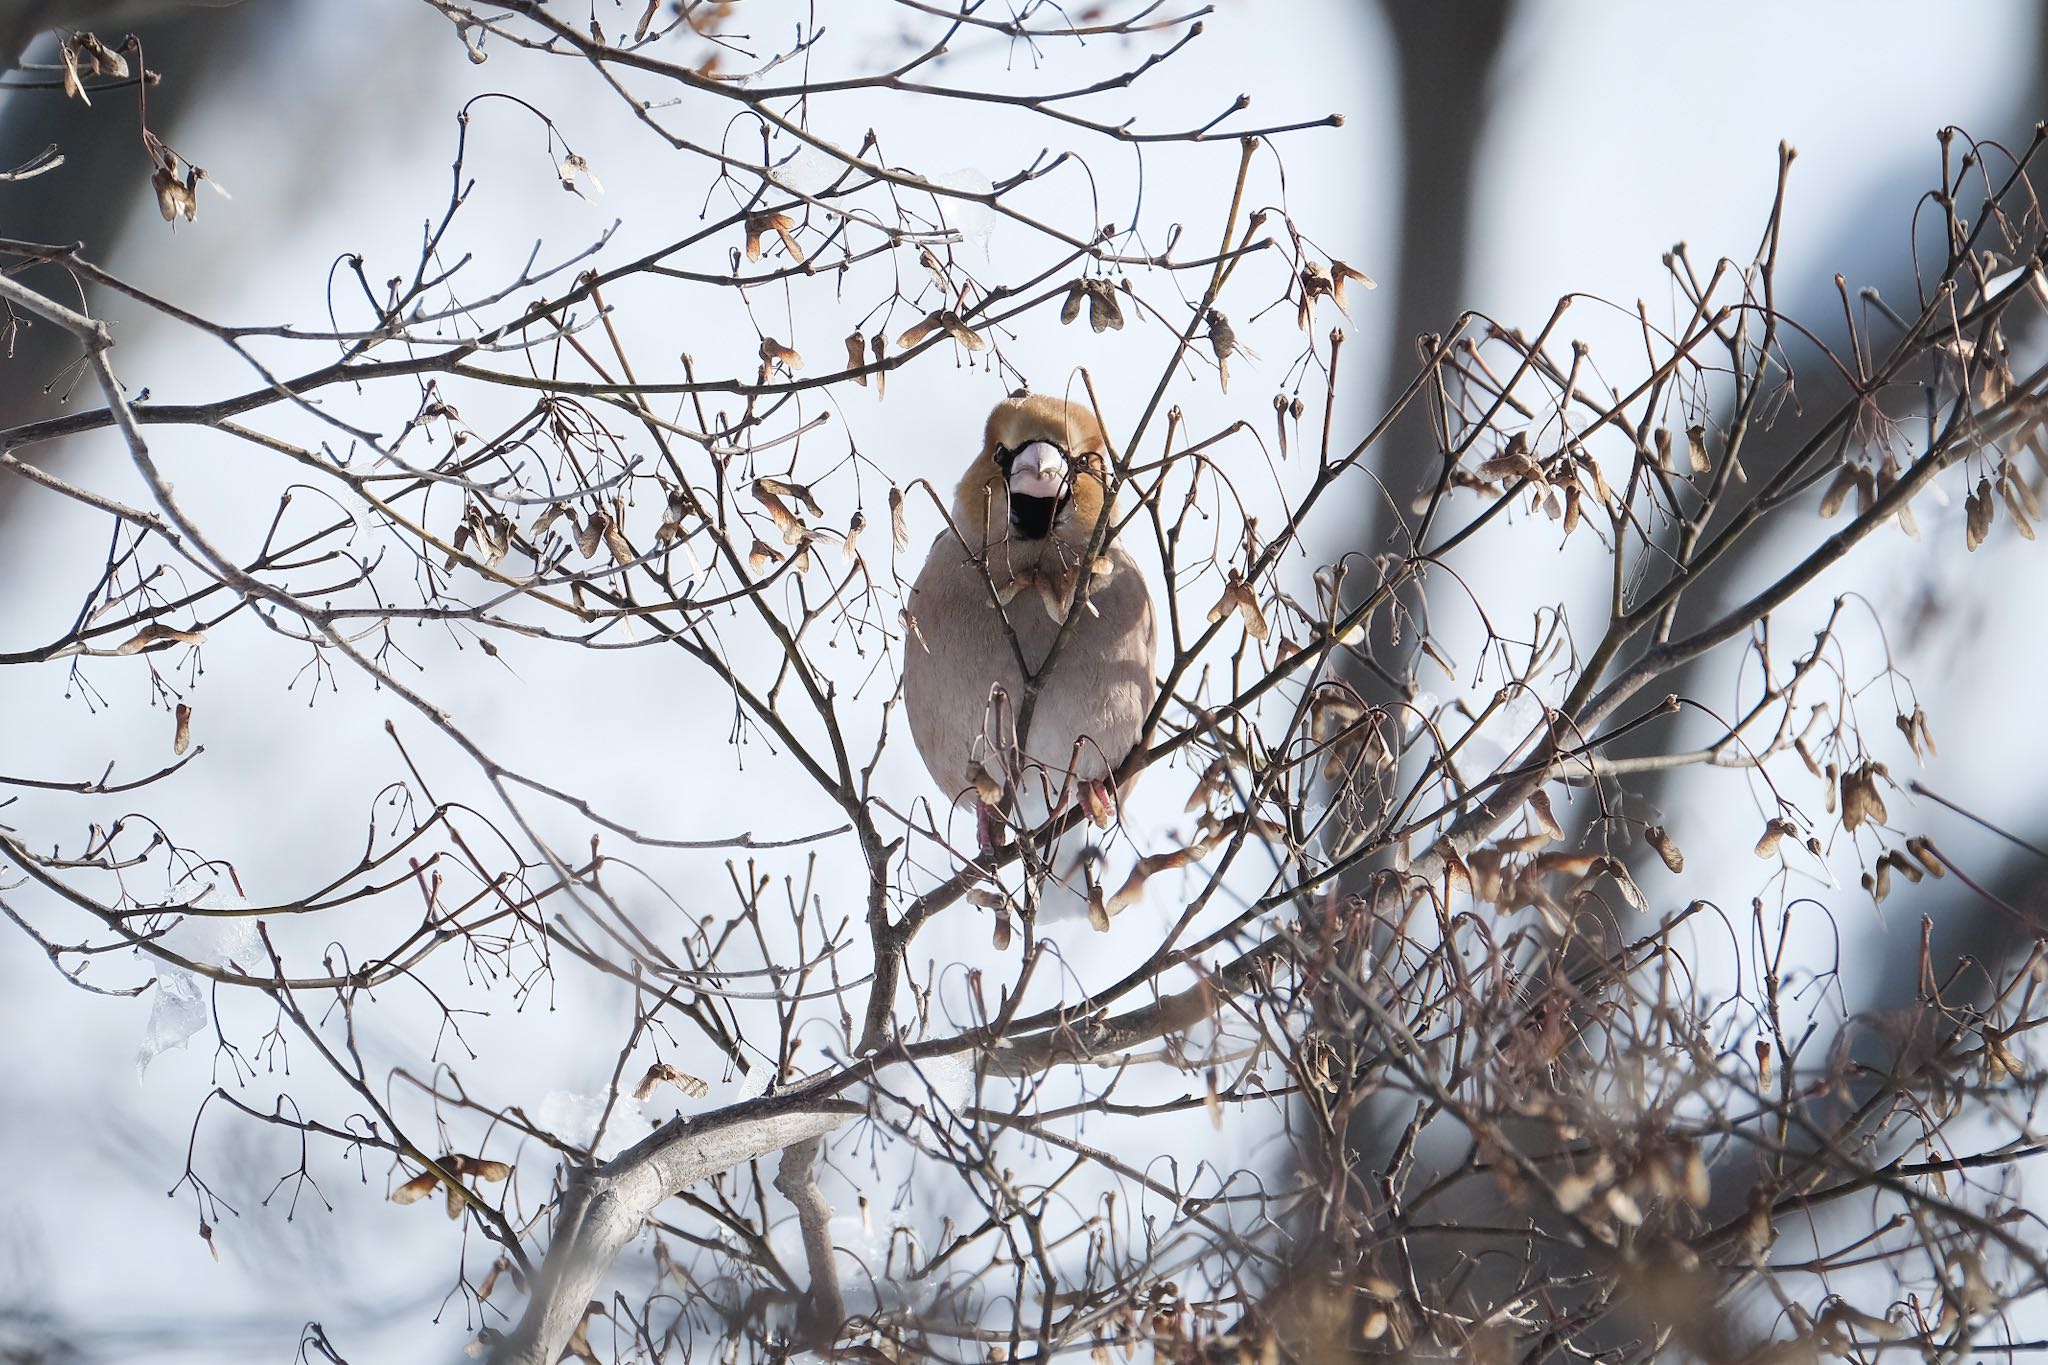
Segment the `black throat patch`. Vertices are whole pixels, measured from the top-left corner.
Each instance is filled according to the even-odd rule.
[[[1060,502],[1057,498],[1018,494],[1013,492],[1009,498],[1011,528],[1020,539],[1041,540],[1049,535]]]

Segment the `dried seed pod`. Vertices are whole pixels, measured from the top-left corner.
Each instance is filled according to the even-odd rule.
[[[1646,828],[1645,839],[1659,856],[1669,871],[1675,874],[1683,872],[1685,856],[1663,827],[1654,825]]]
[[[1086,284],[1083,280],[1075,280],[1069,287],[1059,315],[1062,325],[1070,324],[1078,319],[1084,301],[1088,295]]]
[[[866,361],[866,352],[865,339],[857,328],[846,337],[845,342],[847,357],[847,370],[856,372],[864,369]],[[868,378],[865,373],[854,373],[852,377],[855,383],[863,387],[867,386]]]
[[[892,486],[889,491],[888,498],[891,520],[891,538],[894,549],[899,552],[906,550],[909,544],[909,533],[904,495],[900,488]]]
[[[1928,873],[1938,879],[1946,876],[1946,866],[1938,852],[1926,837],[1917,835],[1907,839],[1906,850],[1925,868]]]
[[[1775,817],[1768,821],[1764,832],[1755,845],[1754,852],[1759,858],[1767,858],[1775,855],[1782,840],[1789,835],[1797,835],[1798,829],[1795,823],[1784,817]]]
[[[1819,507],[1819,515],[1825,519],[1834,517],[1840,510],[1856,483],[1856,472],[1852,467],[1845,465],[1838,470],[1823,495]]]
[[[970,352],[979,352],[986,349],[987,341],[965,323],[956,311],[946,310],[936,315],[938,324],[951,338]]]
[[[1348,306],[1346,300],[1346,282],[1352,280],[1360,282],[1368,291],[1378,288],[1375,281],[1344,262],[1332,259],[1330,270],[1332,298],[1348,317]]]
[[[1114,289],[1107,280],[1094,279],[1087,281],[1091,328],[1098,333],[1108,330],[1123,330],[1125,319]]]
[[[1542,467],[1529,453],[1529,445],[1526,433],[1516,432],[1499,454],[1482,463],[1476,472],[1481,479],[1496,482],[1520,480],[1541,484],[1545,479]]]
[[[779,366],[791,372],[803,369],[803,361],[799,353],[772,337],[764,336],[759,347],[759,356],[764,366]]]
[[[1207,620],[1212,623],[1219,622],[1234,611],[1241,615],[1248,635],[1261,641],[1269,637],[1270,626],[1260,607],[1255,590],[1244,580],[1237,570],[1232,568],[1220,599],[1208,614]]]
[[[808,533],[806,525],[780,498],[774,488],[767,485],[773,481],[756,480],[750,490],[753,497],[769,515],[786,545],[797,545],[805,539]]]
[[[665,1083],[675,1085],[691,1098],[701,1098],[709,1092],[708,1083],[699,1078],[683,1072],[670,1063],[657,1062],[650,1065],[632,1092],[635,1099],[646,1100],[658,1086]]]
[[[2037,520],[2041,517],[2040,505],[2035,494],[2028,484],[2023,472],[2007,460],[2003,480],[2010,485],[2010,496],[2016,497],[2029,518]]]
[[[1980,479],[1974,490],[1966,498],[1966,549],[1972,552],[1982,544],[1990,532],[1994,517],[1990,480],[1986,477]]]
[[[2025,506],[2014,492],[2017,481],[2009,479],[2001,480],[1999,487],[2010,518],[2015,528],[2026,540],[2033,541],[2036,536]]]
[[[746,216],[744,223],[744,243],[743,250],[746,260],[750,262],[757,262],[762,254],[763,239],[768,227],[768,215],[764,213],[754,213]]]
[[[823,509],[811,491],[809,485],[762,475],[756,479],[753,486],[757,489],[799,502],[813,516],[823,516]]]
[[[1866,822],[1876,825],[1886,824],[1888,814],[1877,785],[1878,765],[1867,762],[1843,773],[1839,779],[1843,828],[1851,832]]]
[[[902,350],[909,350],[919,345],[933,332],[940,329],[943,325],[941,312],[935,310],[902,334],[896,341],[897,347]]]
[[[1704,425],[1694,424],[1687,431],[1689,460],[1692,472],[1703,474],[1711,471],[1711,461],[1708,454]]]

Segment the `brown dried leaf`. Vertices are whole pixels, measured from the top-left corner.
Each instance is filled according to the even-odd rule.
[[[764,365],[781,367],[792,372],[802,369],[804,363],[799,353],[792,348],[784,345],[773,337],[764,336],[759,347],[759,355]]]

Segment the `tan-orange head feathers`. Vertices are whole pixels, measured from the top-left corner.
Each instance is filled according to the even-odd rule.
[[[1105,441],[1099,424],[1089,406],[1042,394],[1024,393],[998,403],[987,420],[983,449],[955,490],[955,515],[963,530],[980,526],[986,542],[1059,540],[1085,546],[1103,515],[1106,465]]]

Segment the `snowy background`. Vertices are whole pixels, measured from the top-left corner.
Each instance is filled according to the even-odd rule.
[[[1779,141],[1798,147],[1781,273],[1797,317],[1834,317],[1832,278],[1903,280],[1913,199],[1936,175],[1938,127],[2016,138],[2038,115],[2042,11],[2034,5],[1897,3],[1622,5],[1554,0],[1521,6],[1501,50],[1477,154],[1461,306],[1534,329],[1567,291],[1585,294],[1569,330],[1600,348],[1625,345],[1634,300],[1677,309],[1658,257],[1682,239],[1700,260],[1751,255],[1772,199]],[[155,1050],[207,1017],[207,993],[170,973],[140,999],[112,1000],[70,988],[10,929],[0,946],[0,1308],[55,1324],[94,1359],[288,1360],[303,1321],[320,1321],[353,1360],[454,1359],[467,1336],[459,1304],[433,1322],[449,1285],[450,1238],[436,1213],[384,1201],[386,1172],[315,1156],[327,1200],[282,1188],[276,1135],[217,1113],[201,1138],[237,1216],[220,1223],[211,1254],[178,1182],[196,1111],[212,1087],[237,1080],[202,1030],[189,1047]],[[167,136],[234,192],[174,232],[157,220],[142,173],[120,180],[132,216],[92,253],[121,275],[175,284],[175,302],[224,321],[318,320],[332,260],[361,252],[373,281],[409,266],[421,223],[445,201],[456,109],[475,93],[516,86],[547,109],[605,185],[589,202],[561,193],[532,125],[494,108],[470,132],[479,191],[462,243],[487,281],[544,240],[544,256],[568,254],[621,220],[605,261],[630,259],[700,214],[703,186],[669,182],[662,147],[564,64],[499,50],[477,67],[424,5],[256,0],[212,26],[202,83]],[[1346,124],[1285,142],[1288,206],[1324,246],[1382,283],[1351,304],[1355,373],[1384,373],[1395,350],[1400,135],[1391,49],[1376,8],[1347,0],[1224,1],[1142,112],[1161,127],[1207,117],[1242,88],[1261,122],[1344,113]],[[776,781],[773,767],[688,751],[702,733],[674,658],[646,650],[607,658],[603,695],[542,649],[493,661],[444,641],[421,645],[437,687],[491,752],[612,800],[669,832],[826,828],[834,813]],[[194,736],[209,752],[178,788],[182,841],[232,854],[251,902],[308,880],[307,860],[352,842],[393,766],[386,716],[431,753],[435,740],[353,679],[309,711],[299,657],[251,632],[249,649],[216,657],[194,692]],[[1927,779],[2025,831],[2041,803],[2042,727],[1981,703],[1980,686],[2039,671],[2038,551],[2004,536],[1966,565],[1905,540],[1837,571],[1813,602],[1853,589],[1869,598],[1940,736],[1942,757]],[[0,671],[0,772],[66,776],[80,726],[107,752],[169,754],[170,720],[134,681],[103,673],[103,712],[55,666]],[[927,476],[944,487],[1003,382],[932,357],[892,377],[887,404],[847,404],[844,436],[902,481]],[[564,1126],[604,1088],[626,1023],[616,998],[570,991],[528,1003],[547,1022],[478,1021],[478,1049]],[[40,591],[37,569],[90,520],[19,499],[0,510],[0,651],[62,630],[77,604]],[[1852,887],[1828,892],[1835,920],[1812,926],[1810,953],[1878,983],[1954,883],[1903,889],[1878,913]],[[1721,893],[1741,905],[1754,888],[1756,811],[1739,776],[1719,772],[1670,789],[1695,867],[1729,866]],[[142,310],[115,304],[123,375],[145,375],[161,396],[210,397],[247,379]],[[992,125],[883,107],[861,111],[904,163],[985,173]],[[240,446],[186,433],[161,443],[180,489],[228,523],[269,513],[237,502]],[[1459,567],[1504,619],[1599,588],[1480,559]],[[1198,204],[1236,160],[1230,145],[1148,161],[1146,194]],[[1020,364],[1051,382],[1069,366],[1076,333],[1049,327],[1016,343]],[[673,353],[709,321],[630,316],[640,353]],[[1130,154],[1093,145],[1088,155],[1107,203],[1135,194]],[[914,754],[898,744],[881,772],[906,803],[924,791]],[[1105,348],[1085,359],[1110,391],[1145,359]],[[1921,512],[1927,542],[1960,542],[1960,487],[1948,512]],[[1279,365],[1237,369],[1232,390],[1262,408]],[[191,951],[225,961],[247,942],[192,930]],[[1993,870],[1994,851],[1959,827],[1942,841]],[[1006,226],[968,221],[962,228],[1000,262]],[[745,1081],[719,1069],[703,1106],[739,1098]],[[67,460],[108,460],[111,436],[73,441]],[[0,188],[0,234],[23,202],[32,184]],[[298,1067],[311,1087],[319,1062],[292,1052],[253,1064]],[[1343,422],[1361,432],[1373,407],[1362,387]],[[1003,54],[982,50],[945,72],[956,81]],[[0,93],[0,130],[34,98]],[[938,527],[929,513],[913,523],[913,558]],[[441,752],[450,795],[476,796]],[[1118,921],[1135,943],[1158,919]],[[1225,1166],[1261,1160],[1254,1150],[1225,1150]],[[1181,790],[1149,794],[1169,813]]]

